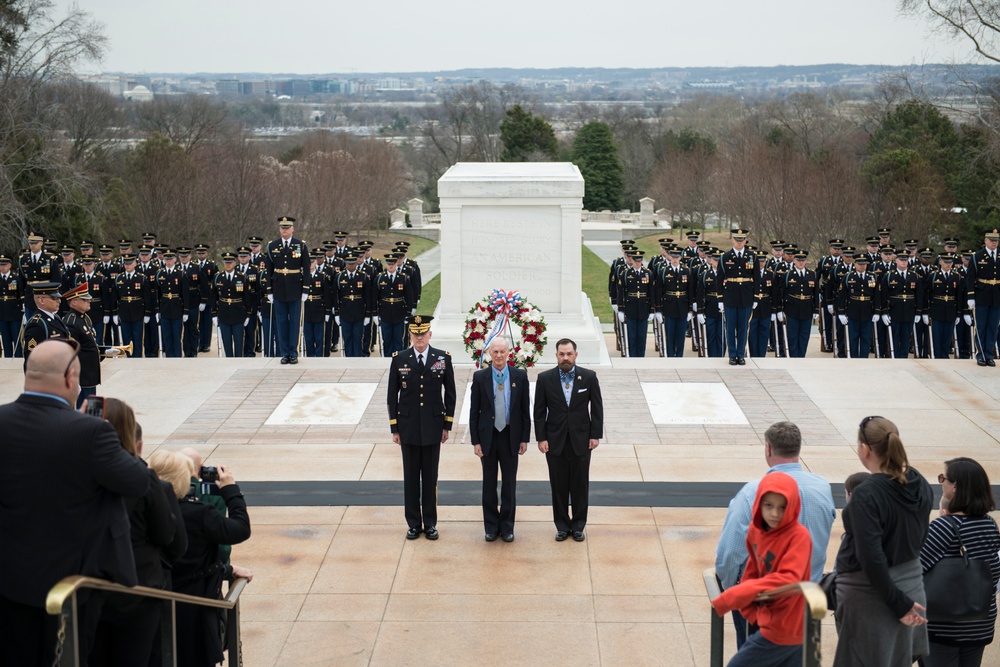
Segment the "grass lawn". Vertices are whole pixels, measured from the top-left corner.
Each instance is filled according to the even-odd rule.
[[[611,323],[613,314],[608,297],[608,281],[609,265],[591,250],[585,246],[582,246],[582,289],[589,297],[594,313],[602,323]]]
[[[440,299],[440,293],[441,283],[440,274],[439,274],[422,286],[421,297],[418,307],[418,314],[425,315],[432,315]]]

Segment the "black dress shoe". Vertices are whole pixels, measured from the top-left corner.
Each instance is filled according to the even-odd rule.
[[[984,367],[988,365],[988,362],[984,359],[977,359],[977,365],[982,366]]]
[[[737,360],[738,365],[746,365],[746,361],[745,358],[741,357],[740,356]]]
[[[502,540],[507,543],[513,542],[515,538],[514,539],[514,535],[511,531],[511,533],[504,533],[502,536]]]
[[[429,540],[436,540],[439,538],[439,534],[436,528],[432,527],[428,528],[424,531],[425,537]]]
[[[283,356],[280,361],[281,364],[285,365],[290,363],[289,361],[289,357],[285,356]]]
[[[406,534],[406,538],[409,540],[414,540],[418,538],[422,531],[416,528],[409,528]]]
[[[986,360],[988,366],[993,367],[997,366],[995,360],[991,358]]]
[[[729,365],[737,365],[738,361],[737,358],[733,357],[730,357],[729,360]]]
[[[334,353],[338,353],[339,351],[339,349],[337,345],[334,345],[332,348],[331,352]]]
[[[210,351],[210,348],[208,347],[202,347],[197,351],[200,353],[205,353]]]
[[[497,533],[486,533],[485,536],[485,541],[488,542],[492,542],[496,541],[497,537]]]
[[[581,529],[581,531],[573,531],[573,539],[578,542],[580,542],[584,541],[585,537],[584,533]]]
[[[557,531],[555,538],[556,541],[559,542],[565,541],[568,537],[568,531]]]
[[[290,356],[289,359],[288,363],[294,365],[298,363],[298,359],[297,356]]]

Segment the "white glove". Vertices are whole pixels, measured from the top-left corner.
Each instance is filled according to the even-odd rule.
[[[881,315],[881,319],[884,325],[889,326],[891,325],[891,316],[887,314]]]
[[[921,316],[916,316],[915,319],[915,323],[922,321],[924,325],[929,325],[929,316],[927,315],[923,315]]]
[[[872,321],[873,323],[877,323],[879,319],[879,315],[878,314],[874,314],[872,317]],[[883,318],[887,316],[882,316]]]
[[[752,310],[757,308],[758,306],[758,302],[756,301],[754,301],[752,305]]]
[[[663,317],[662,313],[657,312],[655,315],[656,322],[659,324],[663,324]]]
[[[200,303],[198,307],[199,312],[203,312],[205,310],[206,306],[206,304],[204,303]]]
[[[144,324],[148,324],[149,323],[151,318],[148,315],[143,317],[143,322]]]
[[[817,313],[813,313],[812,318],[814,322],[818,320],[819,316],[819,314]]]
[[[185,313],[185,314],[182,315],[182,322],[185,323],[189,320],[189,315]]]
[[[262,314],[259,310],[257,313],[257,317],[258,321],[262,323]]]
[[[416,313],[416,308],[412,308],[414,309],[411,309],[411,315],[415,315]]]
[[[724,304],[720,302],[718,305],[718,309],[720,314],[724,313]]]
[[[698,310],[698,306],[696,302],[694,302],[690,305],[692,306],[692,312],[697,313]]]
[[[243,326],[244,328],[248,326],[250,322],[251,321],[249,317],[247,317],[244,322]]]
[[[341,323],[340,316],[335,316],[334,319],[335,323],[339,326]]]
[[[687,321],[690,322],[693,318],[693,314],[692,312],[688,312],[687,315]]]
[[[103,354],[109,357],[118,356],[123,354],[122,350],[118,348],[114,347],[109,347]]]
[[[161,321],[161,315],[160,313],[156,313],[155,316],[156,322],[158,325]]]
[[[324,320],[327,324],[330,320],[330,315],[328,314],[326,315],[325,316]]]
[[[308,299],[309,295],[307,293],[303,293],[301,297],[301,300],[304,304]]]
[[[213,327],[218,327],[218,317],[213,315],[212,320]]]
[[[846,315],[842,314],[838,316],[838,318],[841,324],[845,326],[848,324],[848,319]]]
[[[705,314],[701,313],[697,315],[697,319],[699,324],[705,324]]]
[[[974,309],[976,304],[976,303],[975,299],[969,299],[967,302],[969,309]]]
[[[268,293],[267,298],[268,303],[273,304],[274,300],[273,294],[269,294]]]
[[[973,322],[972,317],[970,314],[964,314],[963,318],[967,326],[972,326]]]
[[[834,312],[834,306],[833,304],[829,304],[828,306],[827,304],[827,312],[832,315]]]
[[[777,321],[780,322],[784,322],[785,318],[785,315],[783,311],[779,311],[777,314]]]
[[[103,318],[103,322],[104,324],[108,324],[110,321],[110,316],[106,315]]]
[[[653,321],[654,317],[654,313],[650,313],[647,319],[647,321]]]
[[[375,324],[378,325],[380,324],[380,317],[376,315],[373,319]]]
[[[112,319],[113,319],[113,321],[116,326],[120,324],[120,319],[118,315],[114,315]]]
[[[770,317],[770,321],[773,322],[777,321],[776,320],[776,313],[772,313]]]
[[[369,317],[365,317],[363,322],[364,326],[368,326],[370,324],[371,320],[371,318]]]
[[[624,323],[625,321],[625,314],[622,312],[618,312],[617,315],[619,322]]]
[[[612,304],[612,308],[613,312],[617,315],[619,311],[617,304]]]

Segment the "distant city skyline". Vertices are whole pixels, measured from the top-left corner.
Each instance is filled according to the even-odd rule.
[[[632,0],[610,3],[585,0],[572,5],[554,0],[515,0],[491,7],[491,13],[459,0],[434,0],[423,5],[387,0],[377,3],[325,4],[295,0],[276,3],[259,0],[181,0],[155,5],[117,0],[89,0],[81,6],[103,25],[111,44],[103,63],[87,65],[86,71],[243,73],[247,72],[312,74],[441,71],[469,68],[660,67],[808,65],[830,63],[900,65],[948,62],[977,62],[968,43],[946,37],[921,18],[898,16],[895,0],[842,0],[838,3],[804,3],[800,0],[768,0],[766,12],[759,9],[764,3],[724,0],[711,3],[669,2],[657,4]],[[56,12],[63,12],[71,4],[68,0],[56,0]]]

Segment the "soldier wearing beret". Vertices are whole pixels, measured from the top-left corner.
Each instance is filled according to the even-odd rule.
[[[450,353],[430,346],[432,317],[417,315],[409,317],[408,326],[412,347],[393,355],[389,371],[387,404],[393,442],[401,447],[403,463],[405,516],[408,527],[407,539],[417,539],[422,532],[430,540],[438,540],[437,521],[437,481],[441,445],[447,441],[453,424],[456,404],[456,387]]]

